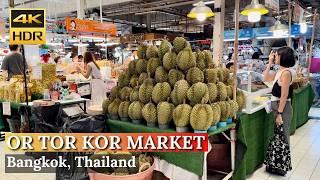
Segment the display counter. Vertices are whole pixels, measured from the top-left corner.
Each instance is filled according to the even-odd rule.
[[[236,168],[235,172],[234,179],[239,180],[245,179],[246,176],[252,173],[259,167],[262,165],[269,142],[273,135],[274,125],[274,120],[273,113],[267,114],[265,110],[263,109],[251,114],[242,113],[237,123],[237,132],[236,155]],[[310,83],[304,87],[294,90],[294,93],[292,101],[293,111],[293,117],[291,123],[291,134],[293,134],[297,128],[307,122],[309,109],[311,108],[312,102],[314,98],[314,94]]]

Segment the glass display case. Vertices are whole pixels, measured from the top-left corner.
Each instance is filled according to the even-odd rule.
[[[244,93],[246,97],[246,105],[242,112],[244,112],[248,114],[251,114],[264,108],[267,103],[269,99],[272,88],[266,84],[264,83],[262,74],[252,71],[245,71],[241,70],[237,73],[238,85],[238,89],[242,90]]]

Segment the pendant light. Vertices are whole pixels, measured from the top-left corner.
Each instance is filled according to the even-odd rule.
[[[272,31],[274,36],[276,37],[280,37],[288,34],[288,26],[281,23],[279,19],[275,22],[274,27],[273,25],[270,29],[270,31]]]
[[[262,4],[260,4],[258,0],[252,0],[250,5],[246,6],[244,10],[240,13],[243,15],[248,16],[248,21],[251,22],[257,22],[261,20],[261,16],[268,13],[269,11],[269,10],[265,8]]]
[[[199,21],[203,21],[209,17],[215,16],[214,15],[214,14],[211,9],[211,8],[205,5],[203,1],[199,1],[201,2],[197,3],[196,7],[193,8],[187,16],[190,18],[195,18]]]
[[[308,26],[305,20],[303,20],[299,23],[300,25],[300,33],[305,34],[307,32],[308,28]]]

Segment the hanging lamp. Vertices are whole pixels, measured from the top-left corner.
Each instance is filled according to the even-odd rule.
[[[211,9],[211,8],[205,5],[203,1],[199,1],[201,2],[197,3],[196,7],[192,8],[192,9],[188,14],[187,16],[190,18],[195,18],[200,21],[204,21],[206,18],[214,16],[214,14]]]
[[[275,22],[274,27],[273,25],[270,29],[270,31],[272,31],[274,36],[277,37],[287,35],[289,30],[287,25],[282,24],[279,19]]]
[[[261,20],[261,16],[268,13],[269,11],[269,10],[265,8],[262,4],[260,4],[258,0],[252,0],[250,5],[246,6],[244,10],[240,13],[243,15],[248,16],[248,21],[251,22],[257,22]]]

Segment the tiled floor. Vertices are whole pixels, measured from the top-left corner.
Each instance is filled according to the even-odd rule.
[[[303,126],[299,128],[293,136],[291,136],[291,150],[292,162],[293,170],[289,172],[285,177],[277,176],[268,174],[265,170],[265,166],[263,166],[251,175],[246,178],[249,180],[272,180],[276,179],[299,180],[320,180],[320,120],[311,120]]]
[[[277,179],[300,180],[320,180],[320,120],[311,120],[310,121],[296,131],[296,132],[291,138],[291,146],[292,160],[293,170],[288,173],[285,177],[271,175],[265,172],[265,166],[262,167],[256,171],[251,175],[246,178],[249,180],[272,180]],[[49,180],[55,180],[55,174],[4,174],[4,142],[0,142],[0,179],[7,180],[38,180],[42,179]]]

